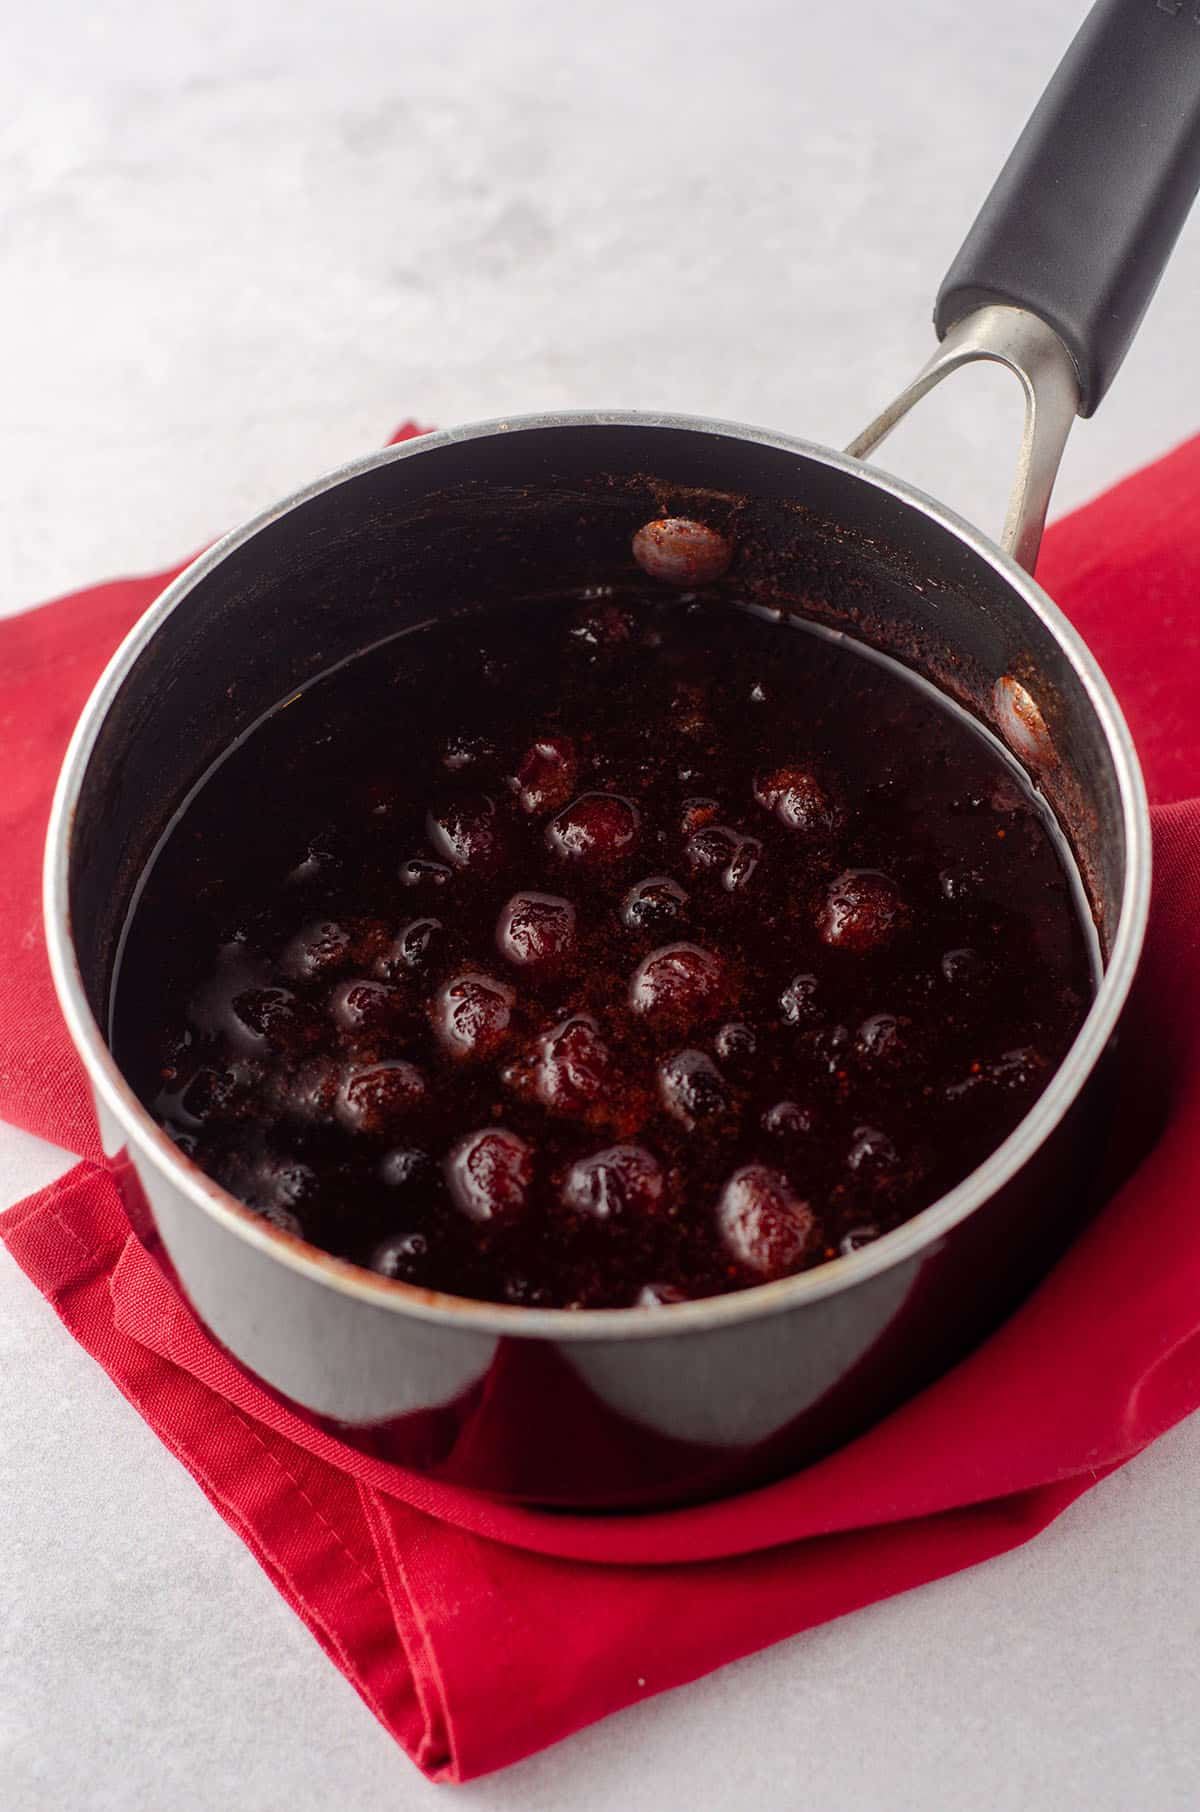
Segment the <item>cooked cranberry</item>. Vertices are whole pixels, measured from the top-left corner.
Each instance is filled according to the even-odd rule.
[[[410,858],[400,865],[399,876],[402,885],[409,888],[420,888],[425,891],[435,891],[445,886],[452,878],[452,871],[447,865],[418,856]]]
[[[800,1139],[810,1136],[816,1125],[816,1118],[812,1110],[791,1099],[782,1099],[772,1106],[762,1115],[762,1125],[765,1132],[782,1140]]]
[[[802,972],[791,979],[780,995],[779,1004],[781,1013],[787,1024],[809,1024],[818,1018],[817,998],[819,987],[817,975]]]
[[[741,892],[748,887],[758,866],[762,851],[762,845],[758,839],[748,836],[740,836],[730,861],[722,875],[722,884],[729,893]]]
[[[281,1111],[290,1118],[313,1125],[323,1124],[332,1117],[341,1079],[340,1069],[328,1059],[318,1057],[303,1063],[291,1074],[279,1078],[276,1093]]]
[[[314,1029],[311,1010],[302,1003],[287,989],[269,986],[245,990],[234,996],[230,1004],[231,1029],[238,1044],[248,1052],[293,1051],[307,1043]]]
[[[730,566],[734,549],[730,538],[704,523],[689,518],[669,517],[647,522],[633,536],[632,549],[639,566],[652,578],[683,589],[710,585],[723,576]]]
[[[569,737],[560,735],[546,737],[533,743],[520,762],[513,783],[522,810],[531,815],[557,811],[571,799],[577,778],[578,762],[574,744]]]
[[[847,1167],[858,1179],[885,1185],[894,1178],[900,1166],[899,1156],[894,1145],[884,1132],[869,1126],[860,1126],[854,1129],[853,1142],[847,1157]]]
[[[454,977],[440,989],[435,999],[433,1011],[434,1029],[453,1056],[475,1059],[493,1056],[505,1040],[516,995],[509,985],[478,972],[467,972]]]
[[[348,1129],[376,1136],[386,1134],[421,1107],[427,1098],[427,1088],[422,1072],[405,1060],[394,1060],[350,1071],[338,1093],[335,1109],[338,1118]]]
[[[370,1257],[370,1268],[385,1277],[397,1281],[418,1282],[425,1276],[430,1247],[426,1235],[418,1231],[410,1231],[389,1236],[377,1245]]]
[[[659,1095],[665,1110],[691,1130],[699,1125],[717,1122],[729,1113],[732,1104],[729,1090],[719,1070],[707,1054],[697,1049],[687,1049],[676,1053],[662,1062],[658,1070]]]
[[[381,1180],[391,1188],[406,1189],[416,1185],[428,1182],[431,1174],[431,1161],[426,1151],[413,1147],[398,1147],[386,1153],[380,1161],[378,1171]]]
[[[562,1021],[538,1041],[533,1080],[534,1092],[543,1105],[558,1113],[588,1114],[603,1106],[612,1086],[612,1058],[594,1019],[585,1015],[575,1015]]]
[[[639,931],[655,931],[667,928],[683,918],[689,897],[683,887],[668,876],[652,876],[638,883],[627,892],[621,904],[621,919],[627,928]]]
[[[840,1240],[838,1249],[841,1256],[848,1256],[862,1249],[879,1238],[880,1232],[878,1227],[870,1223],[861,1223],[847,1229]]]
[[[546,839],[550,848],[564,858],[598,864],[613,863],[630,854],[638,836],[639,820],[637,809],[628,799],[613,794],[594,792],[583,794],[555,818],[547,828]]]
[[[529,1147],[518,1136],[504,1128],[490,1127],[471,1133],[455,1145],[447,1161],[447,1180],[454,1203],[468,1218],[480,1222],[506,1222],[517,1218],[523,1213],[533,1174],[533,1158]]]
[[[525,892],[512,896],[500,914],[496,932],[496,940],[501,953],[514,963],[522,966],[548,964],[562,958],[573,947],[575,935],[575,908],[567,899],[543,893]]]
[[[826,788],[812,772],[796,766],[785,766],[755,776],[754,795],[759,804],[774,814],[778,821],[788,829],[811,835],[828,834],[837,828],[841,819],[840,809]]]
[[[457,869],[486,873],[498,868],[503,856],[503,844],[492,800],[484,795],[473,795],[465,798],[455,798],[431,809],[426,818],[426,830],[436,855]]]
[[[298,1160],[275,1157],[265,1160],[258,1168],[254,1184],[252,1205],[265,1212],[272,1208],[281,1208],[294,1215],[302,1209],[315,1203],[320,1193],[320,1184],[316,1171],[309,1165]]]
[[[679,1286],[667,1283],[653,1282],[643,1286],[636,1297],[634,1306],[642,1308],[651,1308],[681,1304],[689,1300],[686,1292]]]
[[[690,866],[695,870],[719,873],[726,891],[739,892],[750,882],[761,856],[762,846],[758,839],[741,834],[725,825],[710,825],[693,833],[688,839],[685,850]]]
[[[832,1075],[844,1080],[847,1074],[845,1066],[850,1055],[853,1042],[851,1032],[844,1024],[836,1023],[820,1027],[803,1035],[802,1045],[805,1055],[820,1068]]]
[[[719,814],[720,808],[716,800],[705,797],[692,797],[684,800],[682,808],[681,827],[685,834],[690,834],[714,823]]]
[[[295,935],[282,952],[281,965],[285,973],[298,980],[322,976],[335,971],[348,960],[352,942],[351,931],[334,920],[313,920]]]
[[[740,1022],[729,1022],[720,1028],[714,1037],[714,1047],[718,1056],[729,1065],[741,1069],[747,1067],[757,1052],[757,1039],[752,1027]]]
[[[426,970],[444,938],[444,928],[441,920],[434,917],[422,917],[410,921],[401,928],[386,951],[376,959],[374,966],[376,975],[385,980],[396,981],[408,972]]]
[[[855,1038],[855,1049],[860,1058],[873,1063],[894,1061],[903,1054],[905,1043],[900,1020],[893,1013],[881,1012],[866,1018],[858,1028]]]
[[[400,1024],[405,1008],[404,997],[398,989],[384,981],[358,979],[341,982],[334,990],[330,1000],[331,1011],[336,1023],[346,1031],[369,1036],[385,1034]]]
[[[946,951],[941,958],[940,969],[946,982],[959,989],[969,988],[983,979],[984,963],[978,951],[968,946]]]
[[[816,1240],[816,1219],[809,1204],[796,1195],[784,1175],[761,1164],[749,1164],[734,1172],[724,1187],[717,1209],[717,1225],[728,1250],[739,1263],[764,1278],[779,1277],[796,1268]]]
[[[909,924],[909,910],[892,880],[876,870],[846,870],[830,884],[817,915],[817,930],[823,941],[831,947],[860,952],[882,948]]]
[[[574,1163],[568,1172],[562,1190],[562,1200],[569,1209],[601,1221],[651,1213],[661,1201],[664,1190],[664,1177],[658,1161],[641,1146],[621,1144],[606,1148]]]
[[[727,981],[724,965],[716,955],[698,945],[682,942],[661,947],[644,958],[635,971],[630,984],[629,1001],[634,1012],[680,1026],[692,1024],[718,1009],[726,993]]]
[[[729,827],[721,825],[711,825],[692,834],[685,845],[685,853],[692,870],[719,871],[725,868],[732,859],[739,841],[738,834]]]

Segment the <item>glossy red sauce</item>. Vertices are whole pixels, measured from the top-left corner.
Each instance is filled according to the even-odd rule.
[[[171,829],[143,883],[118,974],[113,1025],[117,1054],[161,1125],[197,1162],[267,1220],[386,1275],[472,1298],[541,1306],[653,1305],[745,1287],[853,1251],[911,1216],[971,1171],[1025,1115],[1079,1028],[1092,991],[1091,942],[1063,839],[1019,772],[974,723],[899,668],[838,639],[711,600],[702,602],[645,589],[466,613],[400,636],[323,677],[269,716],[215,767]]]

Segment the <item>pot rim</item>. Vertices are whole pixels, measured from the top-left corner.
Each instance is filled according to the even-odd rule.
[[[186,567],[153,602],[126,635],[96,683],[73,732],[59,775],[48,824],[43,879],[44,918],[51,974],[67,1027],[97,1095],[133,1146],[199,1209],[233,1234],[296,1272],[375,1307],[480,1334],[576,1341],[694,1334],[782,1312],[864,1283],[932,1247],[1012,1178],[1051,1134],[1081,1091],[1113,1033],[1134,978],[1149,911],[1151,852],[1148,804],[1140,765],[1127,725],[1103,672],[1078,633],[1031,576],[976,527],[919,489],[880,469],[818,444],[740,423],[671,413],[589,410],[512,416],[439,430],[350,460],[297,490],[223,537]],[[69,870],[75,813],[97,736],[120,687],[164,620],[200,581],[251,538],[305,502],[373,469],[455,444],[509,433],[613,426],[682,431],[761,444],[833,468],[894,498],[938,523],[997,573],[1054,635],[1079,676],[1113,757],[1125,837],[1126,864],[1117,934],[1099,987],[1083,1025],[1047,1087],[1011,1134],[968,1177],[909,1220],[863,1249],[799,1274],[689,1303],[651,1308],[568,1310],[480,1302],[385,1279],[267,1225],[180,1152],[133,1093],[110,1052],[87,998],[70,928]]]

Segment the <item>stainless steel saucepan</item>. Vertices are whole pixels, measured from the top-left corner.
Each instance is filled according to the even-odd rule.
[[[1086,1211],[1088,1161],[1110,1045],[1138,963],[1151,884],[1147,807],[1135,752],[1103,673],[1032,575],[1054,473],[1072,420],[1095,410],[1126,350],[1200,181],[1200,27],[1180,0],[1101,0],[1070,49],[940,289],[935,318],[940,344],[927,368],[845,453],[737,424],[635,413],[537,416],[454,429],[360,459],[300,491],[222,541],[172,583],[122,644],[86,707],[65,760],[50,823],[44,889],[49,954],[63,1011],[86,1067],[135,1225],[218,1340],[266,1384],[356,1442],[441,1478],[561,1506],[642,1506],[727,1491],[807,1460],[860,1431],[983,1336],[1052,1260]],[[316,673],[389,633],[471,598],[575,586],[631,572],[630,536],[661,513],[738,520],[740,574],[783,607],[839,627],[916,668],[991,724],[1032,772],[1068,832],[1095,911],[1105,972],[1073,1050],[1021,1125],[971,1176],[912,1220],[852,1256],[740,1293],[652,1311],[547,1311],[461,1301],[390,1282],[278,1234],[203,1174],[167,1139],[135,1097],[105,1042],[114,954],[137,875],[179,801],[220,751],[269,707]],[[1008,520],[999,544],[900,480],[863,463],[893,423],[948,371],[979,358],[1007,365],[1024,390],[1025,433]]]

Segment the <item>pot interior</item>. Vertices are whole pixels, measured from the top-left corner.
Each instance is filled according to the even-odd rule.
[[[666,514],[696,516],[734,534],[738,548],[735,572],[748,597],[815,619],[895,655],[996,728],[995,682],[1006,677],[1023,685],[1045,720],[1038,778],[1073,846],[1106,956],[1117,932],[1125,877],[1126,839],[1118,764],[1087,682],[1072,655],[989,554],[888,488],[888,481],[809,450],[699,424],[591,420],[526,424],[448,437],[385,454],[322,488],[243,537],[191,581],[139,651],[98,731],[75,815],[69,877],[71,918],[85,988],[98,1023],[106,1025],[115,956],[134,886],[171,815],[218,754],[288,692],[368,645],[447,609],[613,581],[633,572],[630,536],[647,519]]]

